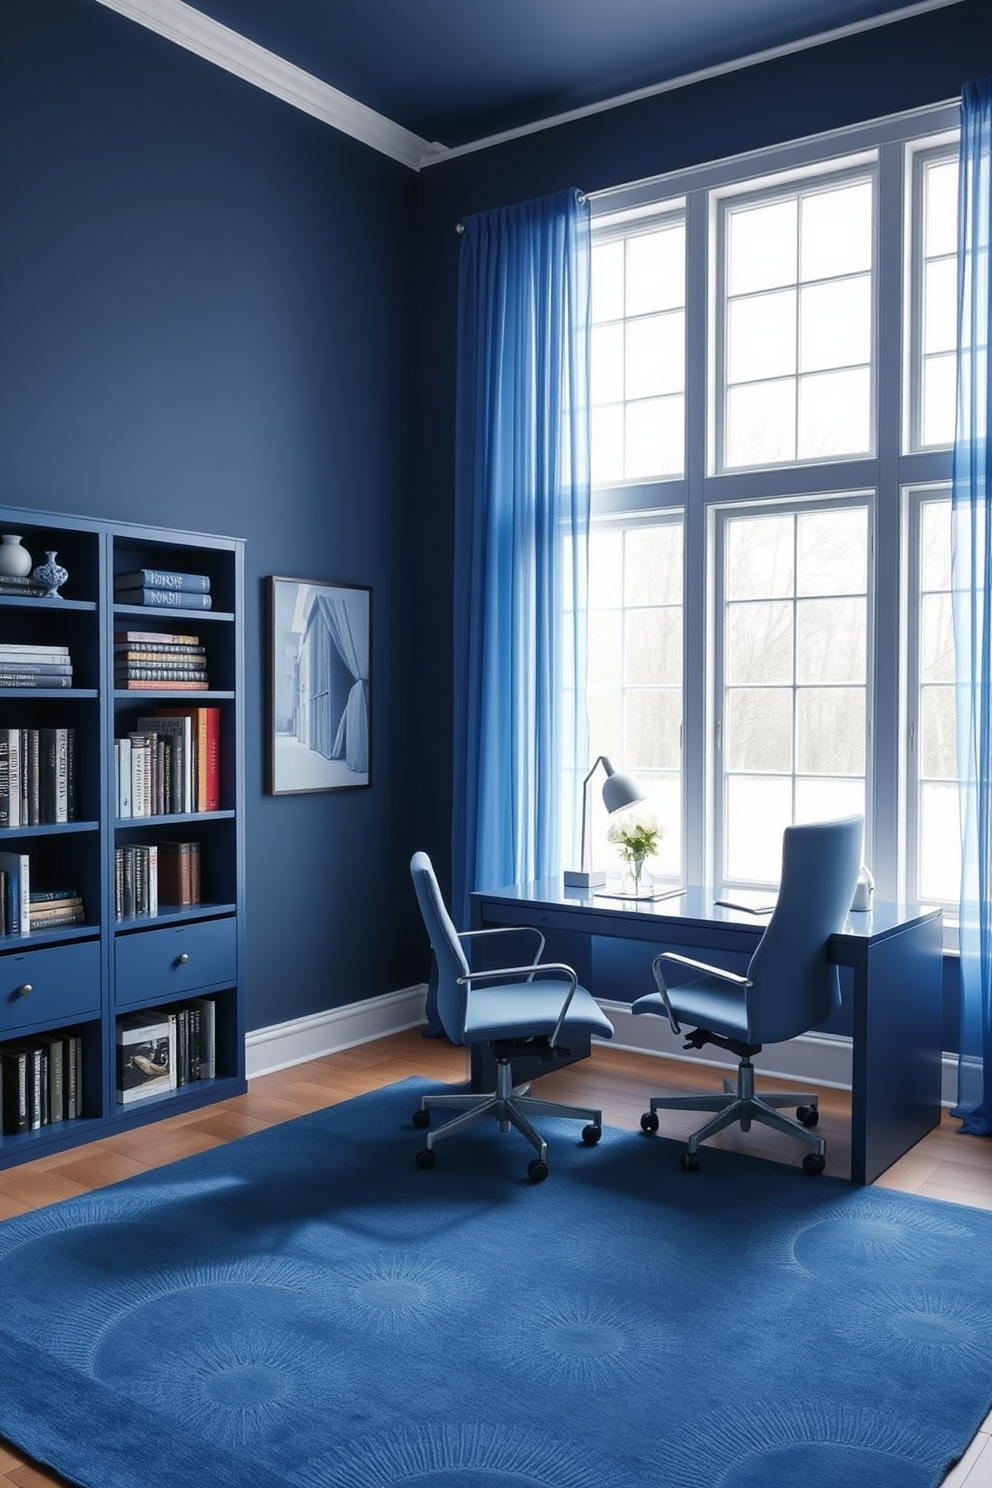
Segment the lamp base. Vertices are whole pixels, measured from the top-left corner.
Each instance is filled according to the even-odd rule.
[[[587,889],[604,885],[607,877],[605,870],[594,870],[564,870],[564,888],[578,888]]]

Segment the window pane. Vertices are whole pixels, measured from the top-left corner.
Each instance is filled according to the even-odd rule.
[[[796,290],[790,289],[730,301],[728,320],[728,376],[730,383],[777,376],[796,372]]]
[[[624,347],[623,324],[617,323],[593,328],[591,343],[591,399],[594,404],[622,401],[624,394]]]
[[[873,193],[871,180],[864,180],[854,184],[803,195],[801,218],[801,277],[805,281],[870,269],[872,260],[872,217]]]
[[[728,686],[752,683],[772,684],[783,683],[791,684],[793,679],[793,612],[791,603],[735,603],[728,608],[726,616],[725,677]]]
[[[789,380],[747,384],[727,389],[727,413],[726,464],[730,467],[780,463],[794,459],[796,452],[795,409],[795,381]]]
[[[653,805],[656,819],[664,830],[654,861],[654,870],[657,874],[673,878],[680,877],[682,861],[681,804],[681,783],[679,775],[652,777],[650,781],[650,799]]]
[[[920,669],[921,680],[925,682],[954,682],[954,654],[952,604],[950,594],[931,594],[923,597],[921,604],[921,627],[922,637]]]
[[[790,515],[753,518],[730,518],[726,524],[725,592],[728,600],[783,597],[792,593],[794,582],[794,518]]]
[[[625,551],[625,603],[632,605],[667,603],[682,603],[682,530],[680,524],[668,522],[663,524],[630,528],[624,533]]]
[[[925,265],[924,276],[923,349],[925,353],[957,350],[957,294],[958,278],[956,258],[934,260]]]
[[[958,182],[958,165],[956,160],[952,159],[928,164],[925,168],[925,227],[924,252],[927,257],[955,253],[957,248]]]
[[[606,607],[619,608],[622,603],[623,585],[623,535],[621,531],[599,528],[592,531],[589,538],[589,560],[588,605],[591,610]]]
[[[599,611],[595,617],[595,624],[588,627],[587,651],[588,681],[590,686],[604,686],[616,683],[621,674],[623,652],[622,647],[622,611]]]
[[[800,378],[798,455],[801,460],[868,453],[870,445],[870,371],[866,369],[816,374]]]
[[[726,768],[733,771],[768,772],[791,772],[793,766],[792,743],[792,689],[732,689],[727,693]]]
[[[623,444],[624,410],[622,404],[596,408],[591,411],[592,480],[599,484],[620,482],[623,478]]]
[[[626,686],[659,686],[680,684],[682,675],[682,651],[681,610],[674,607],[627,610],[625,622],[626,637],[624,682]]]
[[[929,686],[921,689],[920,752],[920,772],[922,776],[941,779],[957,779],[956,742],[955,693],[952,686],[940,687]]]
[[[802,595],[864,593],[867,586],[867,540],[868,530],[867,511],[861,508],[803,513],[798,516],[796,590]]]
[[[797,698],[797,769],[804,774],[835,775],[863,775],[865,767],[865,698],[863,688],[804,688],[799,691]]]
[[[630,316],[683,305],[685,296],[685,250],[684,227],[681,223],[670,228],[633,235],[627,241],[627,276],[625,313]]]
[[[592,316],[595,321],[619,319],[623,314],[624,288],[624,245],[622,239],[612,242],[594,245],[591,256],[591,296]]]
[[[956,398],[956,353],[928,358],[924,361],[923,376],[923,406],[922,441],[925,446],[953,444],[955,434]]]
[[[626,404],[625,441],[626,446],[624,476],[629,479],[642,479],[656,476],[681,474],[684,460],[684,399],[681,395]]]
[[[794,283],[797,279],[797,199],[793,197],[786,200],[757,206],[732,209],[728,214],[728,292],[733,295]]]
[[[731,776],[727,782],[726,873],[731,881],[778,883],[781,875],[782,833],[792,820],[792,787],[790,778]]]
[[[871,283],[869,275],[854,277],[802,288],[800,298],[800,370],[809,371],[868,363],[871,356]]]
[[[958,789],[956,785],[926,783],[921,786],[921,808],[919,889],[920,899],[956,902],[960,897],[961,844]]]
[[[680,311],[629,322],[627,326],[626,369],[626,396],[631,399],[682,391],[684,387],[684,314]]]
[[[849,599],[834,598],[830,599],[800,600],[797,604],[797,680],[800,684],[864,682],[866,674],[866,607],[864,598]]]
[[[590,758],[593,759],[604,753],[614,761],[622,757],[622,719],[623,695],[619,688],[589,689],[586,694],[589,731]]]
[[[922,527],[920,570],[921,574],[921,585],[924,590],[947,589],[951,588],[951,502],[947,499],[923,502],[921,515]]]
[[[625,700],[626,714],[626,733],[624,759],[626,767],[632,769],[679,769],[680,762],[681,693],[675,689],[627,692]]]
[[[856,814],[865,815],[865,793],[863,780],[815,778],[799,778],[796,783],[796,810],[795,819],[797,823],[833,820]]]

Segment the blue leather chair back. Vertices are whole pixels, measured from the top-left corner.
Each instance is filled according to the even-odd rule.
[[[788,1039],[821,1025],[840,1004],[839,970],[826,959],[829,936],[842,928],[852,902],[861,862],[864,819],[857,815],[845,820],[787,827],[784,834],[782,876],[776,907],[746,973],[754,985],[747,990],[748,1041],[764,1044]]]
[[[444,1031],[452,1042],[460,1044],[464,1038],[467,987],[458,983],[458,978],[469,974],[470,969],[453,923],[442,898],[430,859],[425,852],[417,851],[411,860],[411,872],[418,903],[435,957],[438,975],[437,1009]]]

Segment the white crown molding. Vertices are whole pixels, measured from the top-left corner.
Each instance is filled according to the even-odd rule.
[[[176,44],[410,168],[418,171],[428,150],[440,149],[357,101],[179,0],[96,0],[102,4]]]
[[[422,168],[521,138],[632,103],[786,56],[956,4],[962,0],[915,0],[915,2],[878,16],[872,17],[686,74],[509,130],[449,148],[431,144],[421,162]]]

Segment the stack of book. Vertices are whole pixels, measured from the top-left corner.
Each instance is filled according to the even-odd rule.
[[[78,808],[77,791],[77,731],[71,727],[49,728],[0,728],[0,828],[64,823],[76,820]]]
[[[43,644],[24,644],[0,643],[0,688],[68,689],[72,687],[72,664],[67,646]]]
[[[83,1064],[81,1036],[65,1030],[56,1030],[43,1034],[0,1043],[0,1107],[3,1134],[15,1135],[66,1120],[74,1119],[83,1115]]]
[[[29,929],[33,932],[40,930],[85,923],[85,909],[81,894],[74,887],[49,890],[29,890]]]
[[[206,664],[205,648],[197,635],[120,631],[114,636],[114,684],[116,689],[136,691],[186,691],[207,690],[209,686]]]
[[[114,575],[115,604],[132,605],[151,608],[210,609],[212,605],[209,576],[156,569],[141,569]]]
[[[49,594],[48,585],[41,584],[31,576],[0,575],[0,595],[22,598],[38,598]]]
[[[114,862],[115,876],[115,918],[119,920],[136,915],[156,915],[158,911],[158,844],[131,843],[115,848]]]
[[[216,1008],[213,998],[202,997],[181,1004],[149,1008],[117,1020],[117,1089],[119,1102],[126,1104],[170,1091],[195,1081],[216,1078]]]

